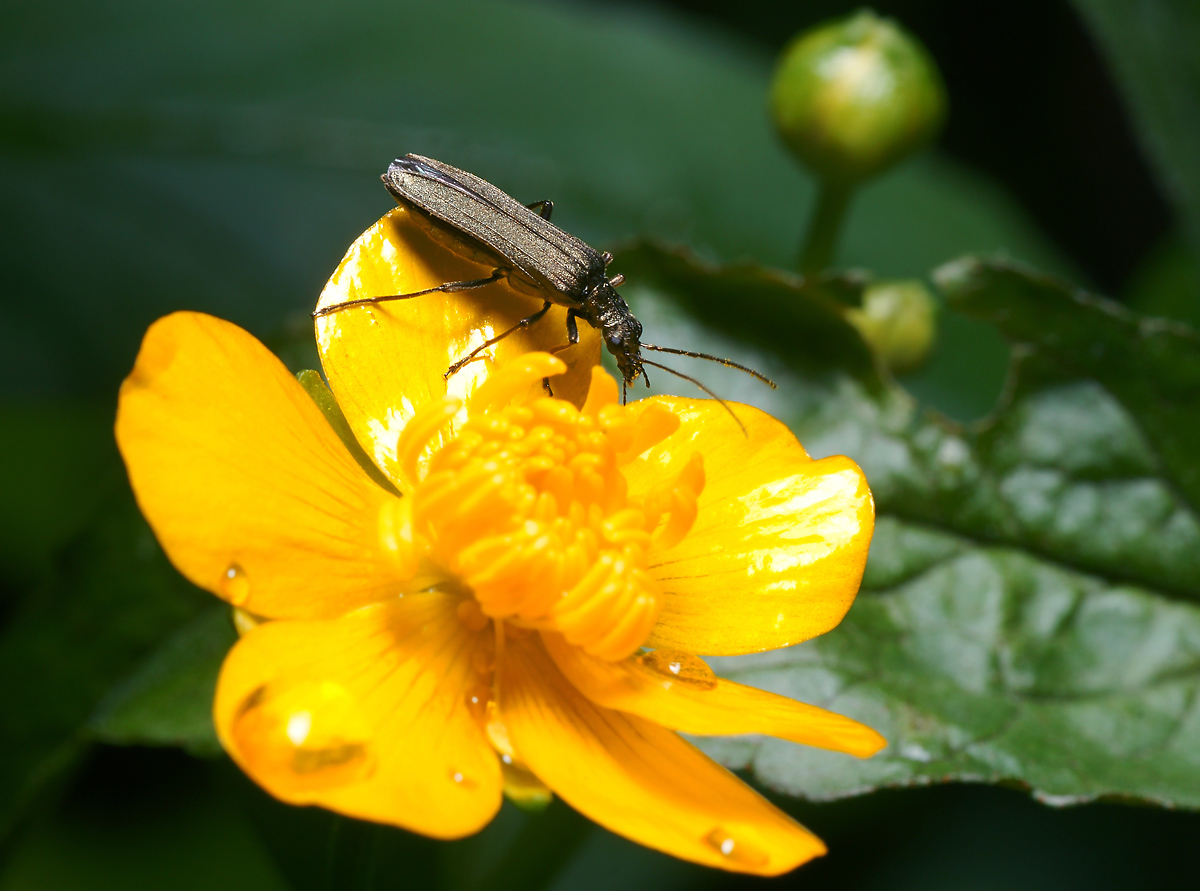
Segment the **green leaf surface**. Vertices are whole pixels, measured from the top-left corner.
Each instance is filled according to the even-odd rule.
[[[1094,379],[1121,402],[1147,436],[1147,444],[1166,473],[1195,509],[1200,507],[1200,466],[1195,447],[1200,437],[1200,339],[1195,330],[1183,324],[1135,315],[1117,304],[1072,288],[1062,281],[1007,264],[969,260],[945,266],[934,275],[954,308],[996,326],[1009,341],[1028,351],[1045,373]]]
[[[1191,0],[1072,0],[1108,58],[1149,155],[1156,164],[1160,180],[1181,221],[1195,258],[1200,262],[1200,52],[1200,5]]]
[[[213,605],[168,638],[126,680],[116,685],[89,720],[89,732],[97,741],[121,745],[178,745],[195,754],[212,756],[221,752],[211,717],[211,705],[215,692],[217,675],[226,654],[237,639],[227,605]]]
[[[1141,318],[1008,263],[966,259],[939,271],[951,304],[995,324],[1025,357],[1009,397],[989,422],[966,428],[921,411],[900,391],[878,401],[847,379],[805,402],[793,426],[815,455],[846,453],[862,464],[875,494],[879,518],[861,596],[839,629],[806,644],[773,653],[715,661],[731,677],[852,715],[883,732],[890,747],[867,762],[757,738],[704,741],[706,749],[777,791],[821,799],[887,786],[955,780],[1020,784],[1052,804],[1115,797],[1200,808],[1200,517],[1189,494],[1192,465],[1169,459],[1200,418],[1200,395],[1193,386],[1200,345],[1190,330]]]
[[[128,494],[106,501],[99,520],[67,549],[52,580],[32,593],[6,626],[0,640],[0,741],[5,756],[0,763],[0,835],[7,831],[27,806],[73,762],[85,743],[84,726],[100,699],[166,636],[190,618],[205,600],[170,566]]]
[[[645,241],[625,246],[612,268],[637,282],[637,287],[652,289],[669,296],[675,304],[732,337],[774,352],[798,373],[816,376],[844,373],[876,393],[884,386],[873,354],[856,329],[846,324],[843,312],[846,305],[857,305],[869,277],[861,274],[833,273],[807,278],[747,262],[720,267],[705,263],[688,251]],[[687,346],[683,344],[658,344],[664,346]]]

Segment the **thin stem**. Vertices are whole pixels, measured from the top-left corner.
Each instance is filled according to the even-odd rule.
[[[822,184],[816,209],[808,230],[799,261],[800,271],[807,275],[821,272],[831,265],[840,232],[841,226],[853,189],[852,185],[825,180]]]

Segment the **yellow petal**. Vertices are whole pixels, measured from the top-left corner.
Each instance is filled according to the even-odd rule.
[[[349,308],[317,319],[316,332],[324,370],[353,431],[378,464],[403,491],[411,491],[412,483],[396,463],[395,448],[398,435],[419,407],[448,394],[466,399],[498,364],[532,350],[550,351],[567,343],[565,307],[555,306],[531,328],[518,330],[481,354],[487,358],[469,363],[446,381],[443,376],[449,367],[484,342],[542,308],[542,298],[514,290],[506,281],[456,293],[436,292],[411,299]],[[407,210],[399,206],[356,239],[319,298],[318,309],[358,298],[415,292],[450,282],[487,278],[493,267],[462,258],[432,239]],[[591,368],[599,362],[600,335],[585,322],[579,322],[580,344],[557,353],[571,369],[552,383],[554,394],[582,407],[591,381]],[[539,382],[530,389],[535,396],[542,393]]]
[[[650,490],[656,481],[679,470],[695,450],[703,453],[706,483],[698,501],[698,519],[680,544],[653,555],[650,571],[664,593],[664,607],[648,645],[711,655],[729,655],[777,648],[802,641],[834,628],[852,603],[861,581],[873,528],[873,501],[862,471],[845,456],[812,461],[791,432],[774,418],[747,405],[731,405],[746,428],[746,436],[720,404],[709,400],[657,397],[629,406],[633,410],[659,402],[671,408],[683,421],[679,430],[624,468],[633,495]]]
[[[887,744],[880,734],[856,721],[821,708],[717,677],[702,660],[681,652],[659,650],[616,663],[597,659],[570,645],[558,635],[543,633],[545,647],[567,679],[581,692],[598,705],[645,717],[674,730],[701,735],[765,734],[807,745],[868,757]]]
[[[198,313],[177,313],[155,322],[146,335],[134,369],[122,386],[115,433],[139,504],[172,562],[189,580],[258,616],[307,618],[334,615],[394,595],[397,577],[379,543],[378,525],[381,506],[396,499],[366,477],[299,383],[264,346],[236,325]]]
[[[213,714],[222,744],[242,769],[272,794],[289,803],[319,805],[349,816],[392,824],[436,837],[454,838],[475,832],[490,820],[501,804],[500,764],[465,699],[479,682],[471,656],[488,641],[488,635],[469,631],[456,617],[456,600],[440,593],[426,593],[363,609],[335,620],[268,622],[246,633],[230,652],[221,671]]]
[[[598,707],[585,698],[559,673],[537,636],[511,641],[501,665],[500,711],[518,757],[557,794],[582,813],[620,835],[681,858],[724,869],[766,875],[778,875],[826,851],[821,841],[673,732],[644,719]]]

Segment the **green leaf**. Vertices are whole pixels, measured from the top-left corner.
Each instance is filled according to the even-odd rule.
[[[613,269],[636,281],[638,288],[648,288],[670,297],[675,304],[732,337],[772,351],[798,373],[818,376],[843,372],[875,392],[884,386],[873,354],[856,329],[846,324],[843,312],[845,306],[858,304],[869,277],[861,274],[833,273],[807,278],[747,262],[721,267],[707,264],[688,251],[645,241],[630,244],[621,250]]]
[[[1195,258],[1200,262],[1200,52],[1200,6],[1191,0],[1072,0],[1110,61],[1148,153],[1156,164],[1160,180],[1181,221]]]
[[[1195,328],[1200,325],[1200,256],[1189,251],[1180,239],[1168,238],[1149,253],[1125,288],[1124,302],[1141,314],[1170,318],[1185,322]]]
[[[99,706],[89,722],[89,731],[94,738],[104,743],[130,745],[177,745],[197,755],[214,755],[222,752],[210,715],[219,670],[225,656],[237,639],[227,605],[213,605],[167,639],[123,682],[117,685]]]
[[[6,756],[0,762],[0,836],[6,832],[23,811],[71,765],[85,744],[84,725],[111,685],[126,675],[165,636],[193,616],[204,600],[168,563],[128,493],[106,501],[102,519],[80,536],[63,555],[55,578],[31,594],[0,636],[0,725],[0,744]]]
[[[1195,447],[1200,438],[1200,336],[1187,325],[1135,315],[1115,303],[1089,295],[1053,278],[1031,274],[1028,270],[1002,263],[968,260],[944,266],[935,276],[955,309],[995,325],[1009,341],[1020,346],[1051,373],[1094,380],[1116,397],[1146,434],[1147,444],[1169,478],[1178,485],[1194,509],[1200,506],[1200,465]]]
[[[839,629],[806,644],[762,655],[714,660],[722,674],[851,715],[879,729],[890,741],[885,751],[867,762],[767,739],[705,740],[706,749],[775,790],[813,798],[833,798],[886,786],[953,780],[1020,784],[1052,804],[1116,796],[1176,806],[1200,807],[1200,520],[1191,491],[1195,463],[1182,453],[1200,418],[1200,342],[1185,328],[1138,317],[1011,264],[966,259],[938,272],[951,304],[996,325],[1024,357],[1009,399],[988,422],[968,428],[922,412],[900,391],[877,400],[845,378],[805,405],[794,426],[810,453],[846,453],[862,464],[877,500],[878,524],[860,597]]]

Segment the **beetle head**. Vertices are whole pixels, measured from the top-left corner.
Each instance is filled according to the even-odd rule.
[[[599,325],[608,351],[613,355],[626,385],[632,384],[644,373],[641,358],[640,338],[642,333],[642,325],[631,313],[626,303],[609,283],[605,282],[594,296],[595,304],[598,309]]]

